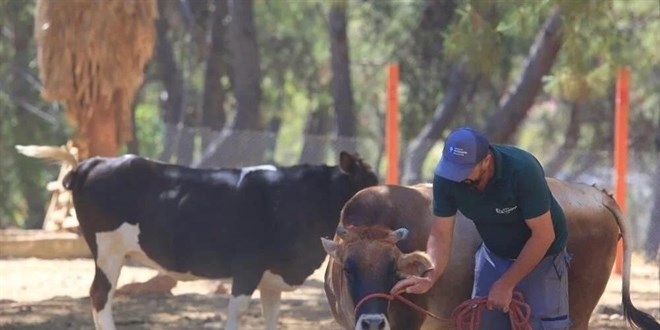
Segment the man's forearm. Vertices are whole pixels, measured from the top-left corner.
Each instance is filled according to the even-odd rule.
[[[397,282],[390,291],[393,294],[399,294],[403,292],[409,293],[420,294],[428,292],[436,281],[442,274],[448,263],[455,219],[455,217],[445,217],[447,218],[437,217],[431,226],[429,237],[427,241],[427,253],[433,262],[434,268],[430,271],[425,272],[422,276],[410,276]]]
[[[547,237],[540,235],[536,237],[533,235],[525,244],[518,257],[511,267],[504,274],[499,281],[503,281],[512,287],[516,285],[528,274],[534,269],[544,256],[552,242],[552,238],[550,241]]]
[[[437,226],[432,226],[427,245],[427,252],[434,264],[434,268],[425,275],[430,278],[431,278],[433,282],[437,281],[444,271],[448,263],[449,259],[453,233],[453,222],[452,225],[447,228],[440,228]],[[438,221],[454,221],[450,220],[435,220]]]

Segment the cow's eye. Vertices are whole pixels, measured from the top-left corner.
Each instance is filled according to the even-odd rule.
[[[358,269],[357,265],[355,261],[350,259],[345,260],[343,271],[347,280],[352,281],[353,281],[356,276],[357,270]]]
[[[353,272],[348,268],[344,268],[343,270],[346,276],[349,277],[353,275]]]
[[[353,281],[355,277],[355,273],[352,268],[347,267],[343,269],[345,276],[348,281]]]

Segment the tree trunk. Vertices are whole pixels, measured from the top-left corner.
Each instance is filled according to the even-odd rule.
[[[270,164],[275,164],[275,150],[277,146],[277,137],[279,133],[280,129],[282,125],[282,121],[279,116],[275,116],[269,121],[267,130],[265,131],[266,136],[264,153],[264,157],[263,161]]]
[[[420,57],[423,65],[427,67],[440,57],[444,56],[443,32],[447,29],[454,16],[456,5],[455,1],[451,0],[427,0],[424,7],[418,28],[418,33],[414,34],[420,38],[418,42],[420,49]]]
[[[443,130],[447,127],[458,112],[461,98],[465,90],[466,82],[466,75],[462,63],[457,63],[452,67],[449,83],[445,92],[443,100],[436,109],[431,122],[424,126],[420,133],[409,145],[404,160],[402,182],[404,184],[411,184],[420,182],[422,179],[421,171],[423,163],[434,144],[441,136]]]
[[[282,123],[282,113],[286,106],[285,103],[285,92],[280,92],[275,96],[274,107],[267,128],[265,138],[264,161],[268,163],[275,163],[275,152],[277,145],[277,139]],[[270,70],[271,74],[271,79],[282,91],[285,87],[286,81],[286,67],[285,63],[279,63],[275,61],[272,69]]]
[[[410,31],[412,42],[410,49],[403,49],[398,56],[401,68],[401,74],[400,78],[403,84],[407,85],[408,101],[406,107],[408,112],[413,113],[417,112],[431,116],[430,110],[438,106],[437,100],[438,90],[446,89],[450,75],[452,63],[446,62],[444,51],[444,35],[455,14],[456,4],[454,0],[426,0],[419,16],[419,23]],[[402,125],[411,127],[402,131],[404,140],[410,139],[414,135],[419,134],[418,122],[411,123],[402,116]]]
[[[207,1],[181,1],[182,11],[182,17],[185,24],[185,34],[188,39],[180,49],[182,60],[181,70],[182,74],[182,95],[181,108],[183,112],[179,123],[175,141],[176,151],[176,163],[180,165],[188,166],[192,164],[195,150],[195,141],[201,117],[201,112],[200,99],[197,94],[198,90],[193,85],[196,64],[203,61],[197,59],[196,48],[201,48],[202,42],[197,40],[206,40],[206,25],[201,25],[200,29],[195,27],[195,22],[200,21],[204,22],[208,19],[209,7],[210,3]]]
[[[197,130],[189,125],[185,124],[184,123],[184,127],[178,132],[177,147],[177,155],[176,164],[186,166],[190,166],[193,162],[193,156],[195,148],[195,139],[197,134]]]
[[[183,80],[177,63],[174,57],[172,45],[168,37],[169,25],[166,18],[168,10],[167,0],[158,0],[159,17],[156,22],[157,41],[156,46],[156,55],[157,71],[167,95],[162,101],[161,108],[162,115],[165,126],[164,142],[163,144],[164,148],[159,158],[162,161],[170,162],[173,155],[176,150],[176,141],[180,123],[182,119],[182,100]]]
[[[551,177],[556,177],[558,173],[566,162],[571,156],[577,144],[580,133],[581,122],[580,113],[581,103],[573,102],[572,101],[570,109],[570,117],[569,122],[563,143],[555,153],[554,157],[544,166],[546,176]]]
[[[261,89],[260,83],[261,79],[259,52],[256,33],[252,0],[233,0],[231,7],[231,22],[228,29],[228,33],[232,57],[232,79],[236,104],[236,115],[230,129],[224,131],[209,144],[199,161],[195,162],[193,166],[210,167],[237,167],[257,164],[263,161],[268,142],[269,134],[263,131],[260,113]]]
[[[402,153],[406,155],[400,162],[401,172],[401,182],[406,183],[420,182],[422,178],[421,169],[429,151],[444,129],[451,121],[458,110],[458,105],[464,90],[465,78],[461,64],[445,62],[444,45],[444,33],[455,15],[456,3],[452,0],[426,0],[422,9],[418,24],[413,32],[414,41],[410,56],[401,58],[403,67],[401,79],[409,86],[410,111],[419,111],[426,113],[430,109],[436,108],[432,122],[411,134],[416,134]],[[436,103],[436,96],[439,89],[445,89],[445,95],[441,104]],[[411,133],[404,133],[404,139],[408,139]]]
[[[87,140],[88,152],[87,156],[96,156],[113,157],[119,154],[119,124],[119,115],[116,110],[117,106],[116,100],[121,100],[121,90],[115,89],[111,99],[99,98],[96,104],[93,108],[93,113],[87,131],[87,136],[81,136],[80,139]]]
[[[202,111],[202,120],[201,125],[207,130],[202,138],[202,150],[205,150],[213,136],[222,130],[226,122],[226,116],[224,107],[225,99],[225,90],[222,85],[221,78],[226,75],[225,54],[225,33],[224,20],[228,13],[227,0],[214,0],[215,9],[211,17],[211,31],[210,50],[206,65]]]
[[[357,148],[356,138],[356,117],[352,92],[350,69],[349,48],[347,32],[347,19],[346,14],[348,5],[347,1],[334,1],[331,7],[329,15],[329,29],[332,73],[332,93],[334,104],[337,141],[335,143],[335,150],[339,151],[343,150],[351,152],[355,152]]]
[[[330,115],[330,108],[324,105],[321,105],[309,114],[306,123],[304,131],[304,138],[305,140],[301,154],[298,163],[316,164],[325,164],[327,159],[326,154],[328,142],[328,138],[330,134],[332,126]]]
[[[262,128],[260,114],[261,88],[260,84],[261,78],[259,53],[253,9],[253,0],[233,0],[232,7],[232,20],[229,28],[233,59],[234,88],[236,101],[236,118],[233,126],[234,130],[258,130]]]
[[[492,142],[503,143],[510,142],[520,124],[526,116],[542,86],[542,79],[550,70],[554,64],[562,44],[561,21],[559,10],[555,10],[538,33],[535,41],[531,48],[519,80],[512,88],[500,101],[499,107],[488,120],[484,131]]]

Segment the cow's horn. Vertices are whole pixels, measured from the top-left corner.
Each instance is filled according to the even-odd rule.
[[[397,242],[407,237],[409,233],[409,230],[405,228],[402,227],[392,232],[392,236],[395,240]]]

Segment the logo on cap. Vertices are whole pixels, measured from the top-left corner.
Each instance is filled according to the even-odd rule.
[[[449,149],[450,153],[451,153],[454,155],[462,157],[467,155],[467,151],[461,148],[452,146]]]

